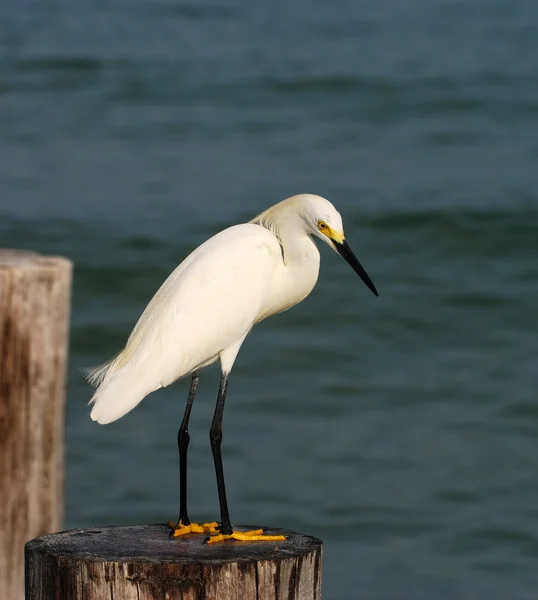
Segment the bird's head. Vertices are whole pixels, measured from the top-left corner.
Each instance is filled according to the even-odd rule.
[[[377,289],[364,269],[352,251],[345,238],[341,215],[329,201],[319,196],[313,195],[304,195],[304,217],[311,234],[317,237],[326,243],[343,257],[373,293],[378,296]]]

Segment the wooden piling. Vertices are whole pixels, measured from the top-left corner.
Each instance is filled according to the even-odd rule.
[[[24,599],[24,545],[29,539],[61,528],[63,516],[63,475],[65,382],[71,278],[71,262],[63,258],[42,256],[32,252],[0,249],[0,600],[19,600]]]
[[[228,541],[212,545],[204,544],[204,534],[191,534],[170,540],[167,525],[140,526],[81,529],[43,536],[27,543],[25,551],[26,600],[157,600],[319,600],[321,596],[321,575],[322,543],[319,539],[288,530],[268,529],[269,534],[284,534],[287,539],[282,542],[246,542]]]

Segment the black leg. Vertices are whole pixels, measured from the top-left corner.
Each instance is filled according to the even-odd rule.
[[[220,534],[224,535],[231,535],[233,532],[229,515],[226,496],[221,452],[222,434],[222,422],[224,406],[228,382],[228,373],[223,373],[221,377],[220,386],[217,402],[210,432],[210,440],[214,461],[217,481],[221,518]]]
[[[179,467],[180,475],[180,507],[178,524],[186,526],[190,525],[187,508],[187,451],[190,440],[190,436],[188,432],[188,425],[191,411],[195,396],[195,394],[199,379],[199,375],[195,372],[192,377],[186,408],[182,422],[178,432]]]

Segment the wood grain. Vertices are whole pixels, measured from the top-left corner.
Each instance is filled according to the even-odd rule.
[[[319,600],[321,596],[321,577],[322,543],[319,539],[289,530],[267,529],[270,534],[284,534],[287,539],[283,542],[246,542],[228,541],[221,544],[204,545],[205,534],[192,534],[170,540],[168,528],[164,525],[141,526],[92,528],[75,530],[44,536],[26,544],[26,572],[27,600],[80,600],[84,599],[103,600]]]
[[[22,600],[24,596],[24,545],[28,539],[61,528],[63,516],[63,477],[65,381],[72,263],[64,258],[42,256],[33,252],[0,249],[0,600]]]

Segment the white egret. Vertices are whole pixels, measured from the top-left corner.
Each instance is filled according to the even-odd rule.
[[[320,255],[312,236],[321,239],[341,255],[377,297],[377,290],[345,240],[341,216],[329,201],[319,196],[304,194],[289,198],[271,207],[248,223],[233,226],[218,233],[193,251],[171,274],[147,306],[121,352],[104,365],[88,370],[85,376],[97,388],[91,400],[91,418],[102,425],[117,420],[138,405],[147,395],[188,375],[192,377],[186,409],[178,434],[180,473],[180,510],[177,524],[172,524],[174,536],[195,532],[215,533],[208,541],[212,543],[231,538],[243,540],[276,540],[284,537],[263,535],[263,531],[239,532],[232,528],[227,505],[221,451],[223,412],[229,376],[240,347],[253,326],[267,317],[285,311],[303,300],[312,290],[318,278]],[[215,523],[197,525],[189,520],[187,509],[187,449],[189,442],[188,425],[200,370],[218,360],[221,366],[220,388],[210,432],[210,439],[216,473],[220,510],[220,526]]]

